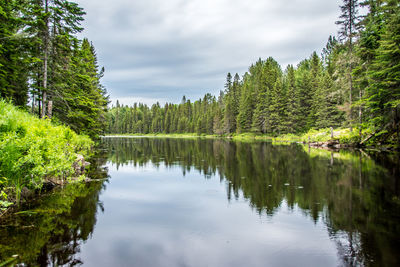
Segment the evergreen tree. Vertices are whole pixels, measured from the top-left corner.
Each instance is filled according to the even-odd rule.
[[[353,57],[354,43],[353,41],[357,31],[357,25],[359,21],[358,10],[359,5],[358,0],[343,0],[343,4],[340,7],[342,13],[339,18],[341,19],[335,23],[341,26],[339,32],[339,36],[342,41],[346,41],[347,47],[347,56],[348,70],[349,94],[349,114],[350,130],[352,130],[353,117],[352,115],[353,93],[353,80],[352,73],[354,66]]]
[[[271,91],[271,96],[269,108],[270,117],[271,133],[278,135],[286,131],[286,127],[284,125],[286,118],[286,107],[285,105],[287,100],[283,85],[281,79],[277,79],[273,88]]]
[[[299,91],[296,85],[295,71],[293,65],[288,65],[286,72],[286,78],[285,80],[287,96],[286,108],[286,112],[287,116],[286,123],[284,123],[286,128],[289,133],[294,133],[298,131],[298,123],[300,120],[299,115],[300,117],[300,106]]]
[[[329,94],[332,87],[333,83],[328,73],[324,73],[323,77],[322,77],[320,86],[318,87],[314,96],[315,120],[315,127],[318,129],[332,127],[335,125],[333,121],[333,115],[335,108],[329,101]]]
[[[306,128],[309,129],[313,128],[317,119],[317,114],[320,103],[319,101],[319,97],[325,98],[325,95],[319,95],[325,92],[322,87],[321,80],[323,71],[322,68],[322,64],[316,52],[311,55],[310,62],[310,71],[311,77],[309,93],[311,98],[310,103],[310,109],[308,113],[307,124]]]
[[[268,92],[263,92],[258,95],[256,107],[253,114],[252,123],[252,131],[260,133],[265,133],[270,129],[269,114],[268,108],[269,104],[269,95],[270,91],[266,91]]]
[[[355,77],[355,86],[359,92],[359,100],[358,104],[359,110],[359,124],[363,124],[363,101],[362,101],[365,89],[369,86],[369,74],[372,64],[376,57],[377,48],[379,47],[379,41],[380,41],[385,17],[381,7],[381,1],[373,0],[369,0],[361,3],[362,6],[368,6],[369,12],[360,23],[362,30],[360,34],[359,44],[356,48],[356,53],[360,61],[354,69],[353,74]]]
[[[62,77],[60,74],[66,65],[65,61],[66,57],[65,51],[70,51],[73,44],[76,40],[75,34],[80,32],[84,29],[79,25],[83,20],[83,16],[85,13],[82,8],[75,3],[64,0],[26,0],[27,8],[22,9],[23,17],[27,24],[23,30],[28,35],[33,47],[31,50],[32,56],[36,59],[31,78],[36,86],[35,90],[32,90],[32,98],[40,99],[41,109],[41,117],[45,116],[47,111],[46,106],[49,94],[55,94],[59,92],[53,92],[54,88],[49,88],[49,86],[53,87],[58,83],[57,78]]]
[[[253,131],[257,132],[266,133],[271,133],[270,116],[269,107],[271,99],[271,92],[273,89],[277,80],[281,77],[282,73],[279,64],[271,57],[264,61],[259,60],[259,61],[256,65],[257,68],[261,68],[261,71],[256,71],[256,76],[261,76],[254,79],[259,83],[257,87],[256,95],[257,93],[255,110],[253,114],[252,127]]]
[[[400,141],[399,135],[400,107],[400,20],[400,7],[399,1],[386,1],[386,5],[381,6],[386,17],[385,24],[380,35],[379,45],[376,50],[375,57],[372,63],[371,69],[369,72],[370,83],[367,89],[367,93],[366,104],[370,111],[371,116],[370,123],[382,131],[385,126],[386,130],[391,129],[389,132],[397,132],[397,140]]]
[[[0,4],[0,97],[13,101],[15,105],[23,106],[27,103],[28,83],[28,70],[27,66],[31,61],[26,57],[24,49],[24,36],[19,33],[19,32],[24,26],[22,21],[17,11],[20,5],[24,5],[26,3],[20,3],[17,1],[12,0],[8,1],[1,1]]]
[[[239,76],[237,72],[234,77],[234,80],[232,85],[232,89],[233,101],[232,100],[233,106],[233,113],[236,118],[239,112],[239,104],[241,93],[241,82]]]
[[[224,119],[223,117],[224,132],[229,134],[235,132],[236,128],[236,119],[235,115],[236,111],[236,102],[234,89],[232,85],[232,80],[231,82],[232,77],[230,73],[227,74],[227,75],[225,87],[224,110]]]
[[[328,41],[326,45],[323,49],[321,57],[322,57],[322,60],[330,75],[332,75],[334,71],[334,66],[332,62],[333,60],[332,58],[334,54],[336,48],[338,44],[338,42],[335,37],[331,36],[330,35]]]
[[[310,63],[308,59],[306,59],[299,63],[298,67],[295,73],[296,75],[296,87],[298,91],[299,99],[299,104],[300,108],[299,111],[299,115],[297,123],[297,127],[300,132],[305,132],[309,130],[308,126],[310,125],[309,121],[312,104],[312,95],[310,91],[311,87],[311,80],[312,80],[310,68]]]
[[[253,88],[250,83],[250,78],[248,74],[246,73],[244,77],[243,82],[242,91],[239,103],[239,113],[237,117],[238,130],[236,130],[240,133],[244,132],[248,132],[252,129],[251,128],[254,106],[255,101],[253,100],[254,96],[254,93],[252,89]]]
[[[105,113],[107,109],[108,99],[103,88],[99,82],[103,72],[98,70],[97,61],[94,49],[87,39],[84,39],[81,45],[75,43],[74,54],[68,67],[68,75],[65,86],[69,90],[62,90],[62,95],[54,98],[54,116],[68,125],[78,133],[85,133],[92,137],[98,136],[103,130],[105,124],[104,119]],[[116,123],[118,130],[122,131],[122,118],[121,114],[117,114]],[[120,105],[117,102],[117,107]]]

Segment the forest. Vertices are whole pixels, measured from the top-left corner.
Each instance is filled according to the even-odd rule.
[[[83,31],[81,25],[85,11],[75,3],[62,0],[9,0],[0,2],[0,90],[1,98],[10,101],[15,105],[34,114],[38,117],[51,119],[53,123],[66,125],[79,134],[86,134],[95,139],[105,128],[104,119],[109,101],[106,90],[99,82],[105,70],[98,66],[96,52],[93,44],[87,39],[79,40],[77,34]]]
[[[130,106],[120,105],[118,101],[108,112],[106,134],[187,133],[229,135],[244,133],[266,134],[272,136],[290,133],[297,134],[306,132],[311,129],[338,128],[349,128],[358,138],[358,142],[367,138],[373,143],[389,143],[399,146],[400,109],[400,1],[396,0],[379,1],[375,0],[360,1],[354,0],[344,0],[340,6],[341,14],[336,23],[339,27],[337,36],[329,36],[327,43],[321,54],[314,52],[296,66],[289,65],[284,69],[274,58],[260,59],[251,65],[244,75],[227,73],[225,87],[218,96],[207,94],[202,98],[191,103],[184,95],[180,104],[166,103],[163,107],[157,102],[150,107],[141,103],[134,103]],[[360,15],[361,8],[366,14]]]
[[[100,82],[105,69],[98,66],[96,52],[93,44],[87,39],[78,39],[77,34],[83,31],[81,25],[85,11],[75,3],[63,0],[9,0],[0,2],[0,180],[0,212],[16,203],[25,200],[24,193],[29,195],[43,188],[44,182],[53,185],[74,179],[79,179],[82,173],[78,170],[83,158],[89,158],[96,140],[103,131],[108,102],[107,92]]]

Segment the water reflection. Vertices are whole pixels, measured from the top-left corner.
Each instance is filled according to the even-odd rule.
[[[400,212],[399,156],[378,153],[350,152],[337,153],[306,148],[300,145],[273,145],[269,143],[243,143],[224,140],[129,138],[103,138],[104,149],[99,149],[97,159],[91,166],[90,176],[101,180],[87,184],[73,184],[24,207],[31,212],[21,214],[1,223],[0,232],[0,264],[16,253],[20,262],[30,266],[60,265],[111,266],[327,266],[348,265],[399,266]],[[109,174],[111,178],[106,191],[104,179]],[[103,169],[104,164],[111,168]]]
[[[101,180],[86,184],[80,183],[70,184],[38,199],[37,201],[25,204],[19,213],[10,217],[4,218],[0,221],[0,265],[9,262],[4,266],[12,266],[19,262],[27,266],[74,266],[82,263],[77,255],[80,251],[81,243],[90,238],[94,230],[98,211],[103,209],[102,204],[99,200],[100,192],[105,189],[104,179],[108,177],[107,170],[102,167],[105,163],[106,157],[104,151],[94,156],[89,171],[90,177]]]
[[[400,164],[398,155],[385,155],[380,153],[348,152],[337,153],[321,150],[305,148],[300,145],[273,145],[269,143],[245,143],[222,140],[212,140],[198,139],[194,140],[142,138],[138,139],[120,138],[108,138],[103,140],[110,149],[109,159],[117,168],[128,165],[135,166],[145,166],[150,163],[154,166],[180,166],[184,175],[193,171],[202,173],[206,179],[217,175],[221,181],[226,181],[227,200],[238,199],[241,194],[257,213],[273,217],[276,211],[280,209],[283,203],[293,210],[299,207],[302,213],[309,217],[315,223],[322,218],[327,228],[330,238],[334,240],[343,265],[366,265],[389,266],[399,265],[398,249],[400,244],[400,230],[398,226],[400,221],[400,205],[399,168]]]

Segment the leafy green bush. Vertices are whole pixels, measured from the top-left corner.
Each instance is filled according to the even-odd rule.
[[[338,137],[340,142],[340,143],[349,144],[355,144],[360,143],[361,139],[360,140],[359,130],[356,128],[351,131],[351,132],[349,131],[344,134],[343,134]]]
[[[93,144],[89,137],[78,135],[66,126],[55,126],[48,120],[41,120],[25,112],[20,110],[3,100],[0,100],[0,177],[4,177],[8,184],[1,186],[0,190],[6,186],[14,188],[17,200],[18,200],[21,189],[25,186],[29,188],[40,188],[44,179],[52,177],[65,178],[75,174],[72,166],[79,153],[85,156],[90,152],[90,149]]]
[[[318,130],[314,129],[310,129],[308,132],[301,136],[301,140],[304,142],[309,142],[307,141],[316,142],[322,142],[327,141],[331,139],[331,135],[330,128],[327,128]]]

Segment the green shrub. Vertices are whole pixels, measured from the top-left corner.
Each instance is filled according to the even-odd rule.
[[[16,107],[0,99],[0,177],[4,177],[7,181],[7,184],[2,184],[0,190],[6,186],[15,188],[15,192],[17,200],[19,199],[19,193],[23,187],[34,188],[40,188],[45,178],[54,177],[65,178],[74,174],[72,166],[77,157],[77,153],[87,156],[93,143],[89,137],[78,135],[66,126],[55,126],[48,120],[42,120],[16,108]]]

